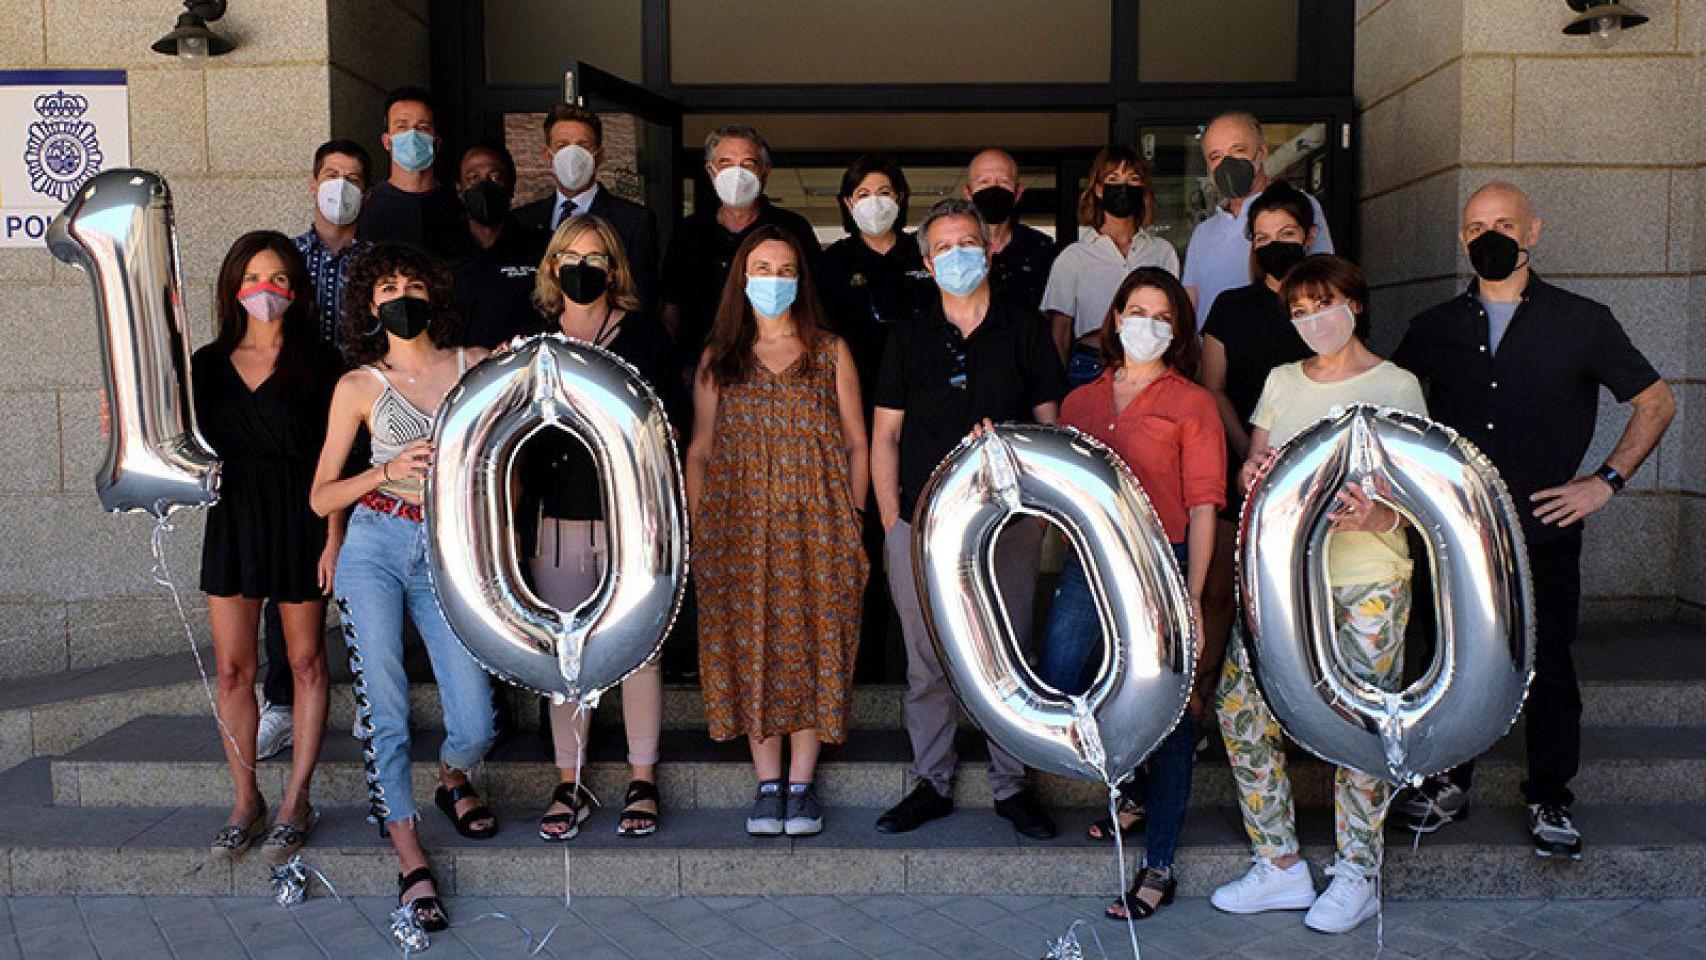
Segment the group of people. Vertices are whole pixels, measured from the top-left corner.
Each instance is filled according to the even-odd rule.
[[[1459,234],[1477,279],[1462,293],[1414,319],[1392,360],[1370,350],[1370,287],[1357,266],[1335,255],[1319,203],[1267,173],[1267,143],[1254,116],[1226,113],[1205,126],[1200,142],[1219,206],[1193,233],[1184,256],[1148,230],[1157,199],[1143,155],[1117,144],[1099,152],[1077,208],[1084,236],[1062,248],[1015,217],[1023,189],[1013,157],[991,149],[971,159],[962,194],[938,201],[909,232],[907,178],[888,157],[858,157],[838,190],[847,236],[823,250],[805,219],[765,199],[771,149],[751,126],[719,126],[705,141],[705,172],[717,198],[679,224],[659,266],[656,219],[598,184],[604,133],[596,113],[563,103],[545,116],[542,149],[558,188],[546,199],[513,209],[516,163],[500,145],[468,147],[452,184],[438,180],[433,110],[426,92],[405,88],[388,98],[383,136],[391,173],[378,184],[361,145],[335,139],[313,157],[314,225],[299,237],[256,231],[233,243],[218,277],[216,339],[193,358],[199,424],[225,464],[223,497],[208,517],[201,586],[208,593],[235,801],[212,851],[231,858],[255,846],[282,861],[315,829],[310,783],[327,716],[324,599],[335,599],[353,673],[372,813],[400,857],[399,898],[429,930],[449,922],[416,830],[404,646],[410,623],[430,661],[445,720],[434,802],[463,837],[491,838],[499,823],[468,780],[495,738],[492,685],[439,612],[428,571],[421,502],[435,412],[462,373],[517,335],[556,331],[616,353],[653,386],[682,441],[693,542],[699,673],[711,737],[748,739],[757,782],[745,829],[754,836],[812,836],[824,825],[814,774],[821,746],[846,740],[861,635],[892,606],[904,637],[913,788],[875,823],[882,832],[909,832],[952,812],[957,708],[921,614],[910,549],[916,503],[934,467],[968,432],[1003,421],[1067,424],[1107,444],[1126,461],[1154,505],[1188,585],[1201,647],[1189,710],[1118,805],[1119,829],[1144,831],[1144,867],[1108,914],[1145,918],[1170,902],[1200,729],[1217,723],[1235,776],[1255,866],[1213,894],[1221,910],[1305,909],[1312,929],[1348,931],[1374,913],[1387,786],[1354,770],[1337,771],[1333,881],[1319,896],[1300,854],[1280,728],[1262,701],[1240,644],[1230,644],[1235,507],[1282,445],[1337,406],[1364,401],[1427,415],[1459,430],[1493,458],[1523,509],[1535,589],[1540,651],[1528,708],[1530,818],[1538,854],[1581,856],[1567,788],[1577,761],[1580,700],[1570,656],[1579,590],[1580,521],[1608,501],[1653,449],[1674,412],[1669,391],[1605,307],[1545,283],[1530,269],[1541,223],[1517,187],[1488,183],[1466,205]],[[1354,485],[1340,492],[1327,561],[1340,657],[1365,682],[1399,685],[1414,563],[1400,513]],[[525,447],[516,525],[533,590],[569,610],[597,591],[607,549],[591,453],[569,435],[548,430]],[[1098,668],[1100,621],[1079,560],[1068,557],[1038,638],[1030,636],[1044,523],[1021,517],[1002,533],[994,559],[1002,600],[1039,679],[1065,696],[1086,690]],[[658,831],[662,677],[655,663],[624,680],[621,698],[631,780],[614,828],[628,838]],[[597,801],[579,781],[588,712],[553,705],[549,724],[560,777],[536,826],[543,842],[575,838]],[[1033,839],[1057,832],[1016,759],[989,744],[995,812]],[[1468,769],[1428,783],[1395,808],[1430,830],[1467,813]],[[1608,462],[1579,477],[1602,385],[1636,411]],[[294,744],[286,796],[270,816],[252,765]],[[263,620],[268,662],[264,711],[253,694]],[[1091,838],[1112,840],[1113,819],[1091,825]]]

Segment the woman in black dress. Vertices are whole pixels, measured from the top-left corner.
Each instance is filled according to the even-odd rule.
[[[239,857],[265,833],[264,853],[281,863],[300,847],[318,818],[310,802],[310,783],[326,721],[328,677],[322,642],[325,604],[339,547],[340,524],[318,518],[309,507],[309,489],[325,432],[331,395],[343,366],[335,352],[316,337],[315,303],[302,257],[283,233],[256,230],[237,239],[225,258],[216,283],[217,337],[192,356],[194,398],[199,428],[222,460],[221,496],[206,518],[201,587],[207,595],[217,665],[220,715],[226,728],[221,738],[236,788],[235,804],[210,849],[221,860]],[[279,603],[295,690],[293,767],[271,831],[253,767],[258,717],[255,689],[258,620],[265,598]]]

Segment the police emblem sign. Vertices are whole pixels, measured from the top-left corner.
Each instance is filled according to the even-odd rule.
[[[48,224],[85,181],[103,170],[130,165],[126,74],[122,71],[81,71],[0,71],[0,199],[0,247],[43,247]]]

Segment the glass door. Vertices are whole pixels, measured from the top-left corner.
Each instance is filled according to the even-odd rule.
[[[666,248],[682,204],[681,182],[676,173],[677,149],[681,137],[682,105],[584,61],[576,61],[564,71],[564,100],[597,111],[604,126],[605,161],[601,171],[602,182],[616,194],[649,207],[656,215],[660,231],[659,250]]]

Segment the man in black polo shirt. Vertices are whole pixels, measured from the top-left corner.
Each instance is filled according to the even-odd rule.
[[[1535,676],[1526,703],[1528,778],[1523,784],[1535,849],[1539,856],[1581,859],[1582,841],[1571,816],[1569,784],[1579,765],[1581,700],[1570,648],[1577,631],[1583,520],[1608,502],[1657,445],[1676,411],[1673,394],[1605,306],[1547,284],[1531,271],[1529,261],[1542,227],[1523,192],[1511,184],[1493,181],[1472,195],[1462,217],[1461,238],[1478,279],[1463,293],[1415,317],[1393,360],[1424,380],[1430,416],[1460,432],[1493,460],[1522,516],[1533,581],[1536,634]],[[1399,808],[1417,829],[1430,830],[1467,811],[1468,766],[1445,778],[1432,778]],[[1577,475],[1595,430],[1600,386],[1634,409],[1630,420],[1608,460],[1586,475]]]
[[[908,660],[905,718],[913,752],[914,790],[876,821],[881,832],[906,832],[952,811],[951,784],[955,767],[956,703],[923,621],[912,565],[912,518],[919,495],[936,465],[982,420],[1054,422],[1066,387],[1065,371],[1037,310],[993,291],[988,278],[989,229],[971,202],[951,198],[936,204],[919,227],[919,244],[941,295],[923,304],[916,321],[896,325],[888,337],[875,397],[871,467],[880,518],[887,533],[886,566],[893,602],[901,621]],[[1008,617],[1027,646],[1042,527],[1032,518],[1019,518],[1001,535],[996,551],[997,575]],[[1026,788],[1024,766],[991,741],[990,779],[996,811],[1029,838],[1053,837],[1055,825]]]
[[[1033,311],[1039,311],[1049,274],[1059,248],[1047,235],[1018,221],[1016,216],[1019,201],[1024,192],[1017,162],[1010,154],[998,149],[987,149],[974,156],[966,171],[965,196],[974,203],[990,229],[990,285],[998,296],[1014,300]]]
[[[735,251],[753,229],[763,225],[775,225],[793,234],[807,254],[807,267],[815,272],[821,247],[809,223],[800,215],[773,205],[761,194],[772,167],[770,147],[757,130],[744,124],[729,124],[714,129],[705,140],[705,168],[719,202],[713,209],[697,210],[678,226],[670,242],[662,270],[663,323],[674,339],[685,368],[696,365],[719,304]]]
[[[465,214],[464,239],[454,259],[457,298],[463,317],[457,343],[489,349],[518,335],[537,333],[544,327],[532,301],[538,269],[551,235],[519,222],[510,209],[516,178],[515,160],[506,147],[494,144],[478,144],[465,151],[459,165],[457,187]]]

